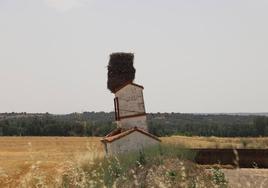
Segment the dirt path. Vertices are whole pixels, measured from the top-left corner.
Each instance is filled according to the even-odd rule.
[[[225,175],[229,182],[229,186],[233,188],[267,188],[268,186],[268,169],[245,169],[241,168],[243,169],[225,169],[222,171],[226,174]]]

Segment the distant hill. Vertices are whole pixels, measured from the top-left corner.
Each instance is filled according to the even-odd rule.
[[[91,119],[99,120],[99,118],[103,118],[105,119],[110,118],[108,119],[112,120],[114,112],[97,112],[91,111],[93,112],[76,113],[66,114],[62,115],[45,113],[29,113],[23,112],[15,113],[17,112],[7,113],[0,113],[0,120],[7,119],[15,119],[29,117],[40,117],[48,115],[51,115],[57,117],[64,117],[80,115],[81,116],[87,116]],[[225,116],[263,116],[268,117],[268,112],[264,112],[260,113],[148,113],[148,115],[157,116],[162,117],[168,114],[170,115],[175,114],[178,116],[190,115],[198,116],[202,116],[206,117],[211,116],[218,116],[216,117]]]
[[[233,113],[230,115],[234,115],[247,116],[264,116],[268,117],[268,113],[264,112],[262,113]]]
[[[243,112],[241,113],[193,113],[191,114],[198,115],[228,115],[243,116],[264,116],[268,117],[268,112],[254,113],[247,113]]]

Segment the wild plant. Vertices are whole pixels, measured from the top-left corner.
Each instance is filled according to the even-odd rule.
[[[227,188],[228,182],[226,178],[224,173],[223,173],[219,167],[215,167],[213,168],[212,169],[212,178],[213,182],[221,188]]]

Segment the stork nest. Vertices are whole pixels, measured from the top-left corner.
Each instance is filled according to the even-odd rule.
[[[123,85],[128,82],[132,82],[135,78],[135,73],[136,71],[134,67],[133,66],[134,54],[130,53],[114,53],[110,55],[110,60],[108,66],[108,76],[107,87],[110,91],[114,93],[115,91]]]

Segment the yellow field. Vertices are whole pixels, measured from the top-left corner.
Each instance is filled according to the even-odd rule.
[[[0,137],[0,187],[17,187],[20,185],[23,187],[29,187],[29,183],[32,181],[48,184],[55,184],[55,182],[60,181],[60,177],[72,163],[79,161],[80,158],[98,155],[98,156],[102,156],[104,151],[100,142],[100,137]],[[173,137],[165,137],[161,138],[164,143],[175,143],[183,145],[190,148],[227,148],[234,147],[239,148],[243,147],[256,148],[268,148],[268,138],[249,138],[245,139],[237,138],[224,138],[208,137],[210,138],[199,137],[171,136]]]
[[[68,168],[68,164],[81,157],[88,155],[94,155],[93,151],[98,151],[101,155],[103,150],[100,142],[100,138],[94,137],[80,137],[82,138],[74,137],[4,137],[0,137],[0,187],[8,187],[6,186],[16,187],[19,185],[24,185],[27,187],[28,182],[35,178],[43,177],[42,181],[54,183],[60,175],[64,172],[65,168]]]
[[[230,138],[210,137],[199,137],[195,136],[191,137],[183,136],[173,136],[169,137],[165,137],[161,138],[163,142],[170,143],[180,144],[183,145],[188,148],[237,148],[260,149],[264,149],[268,148],[268,137],[248,138],[238,138],[240,137]]]

